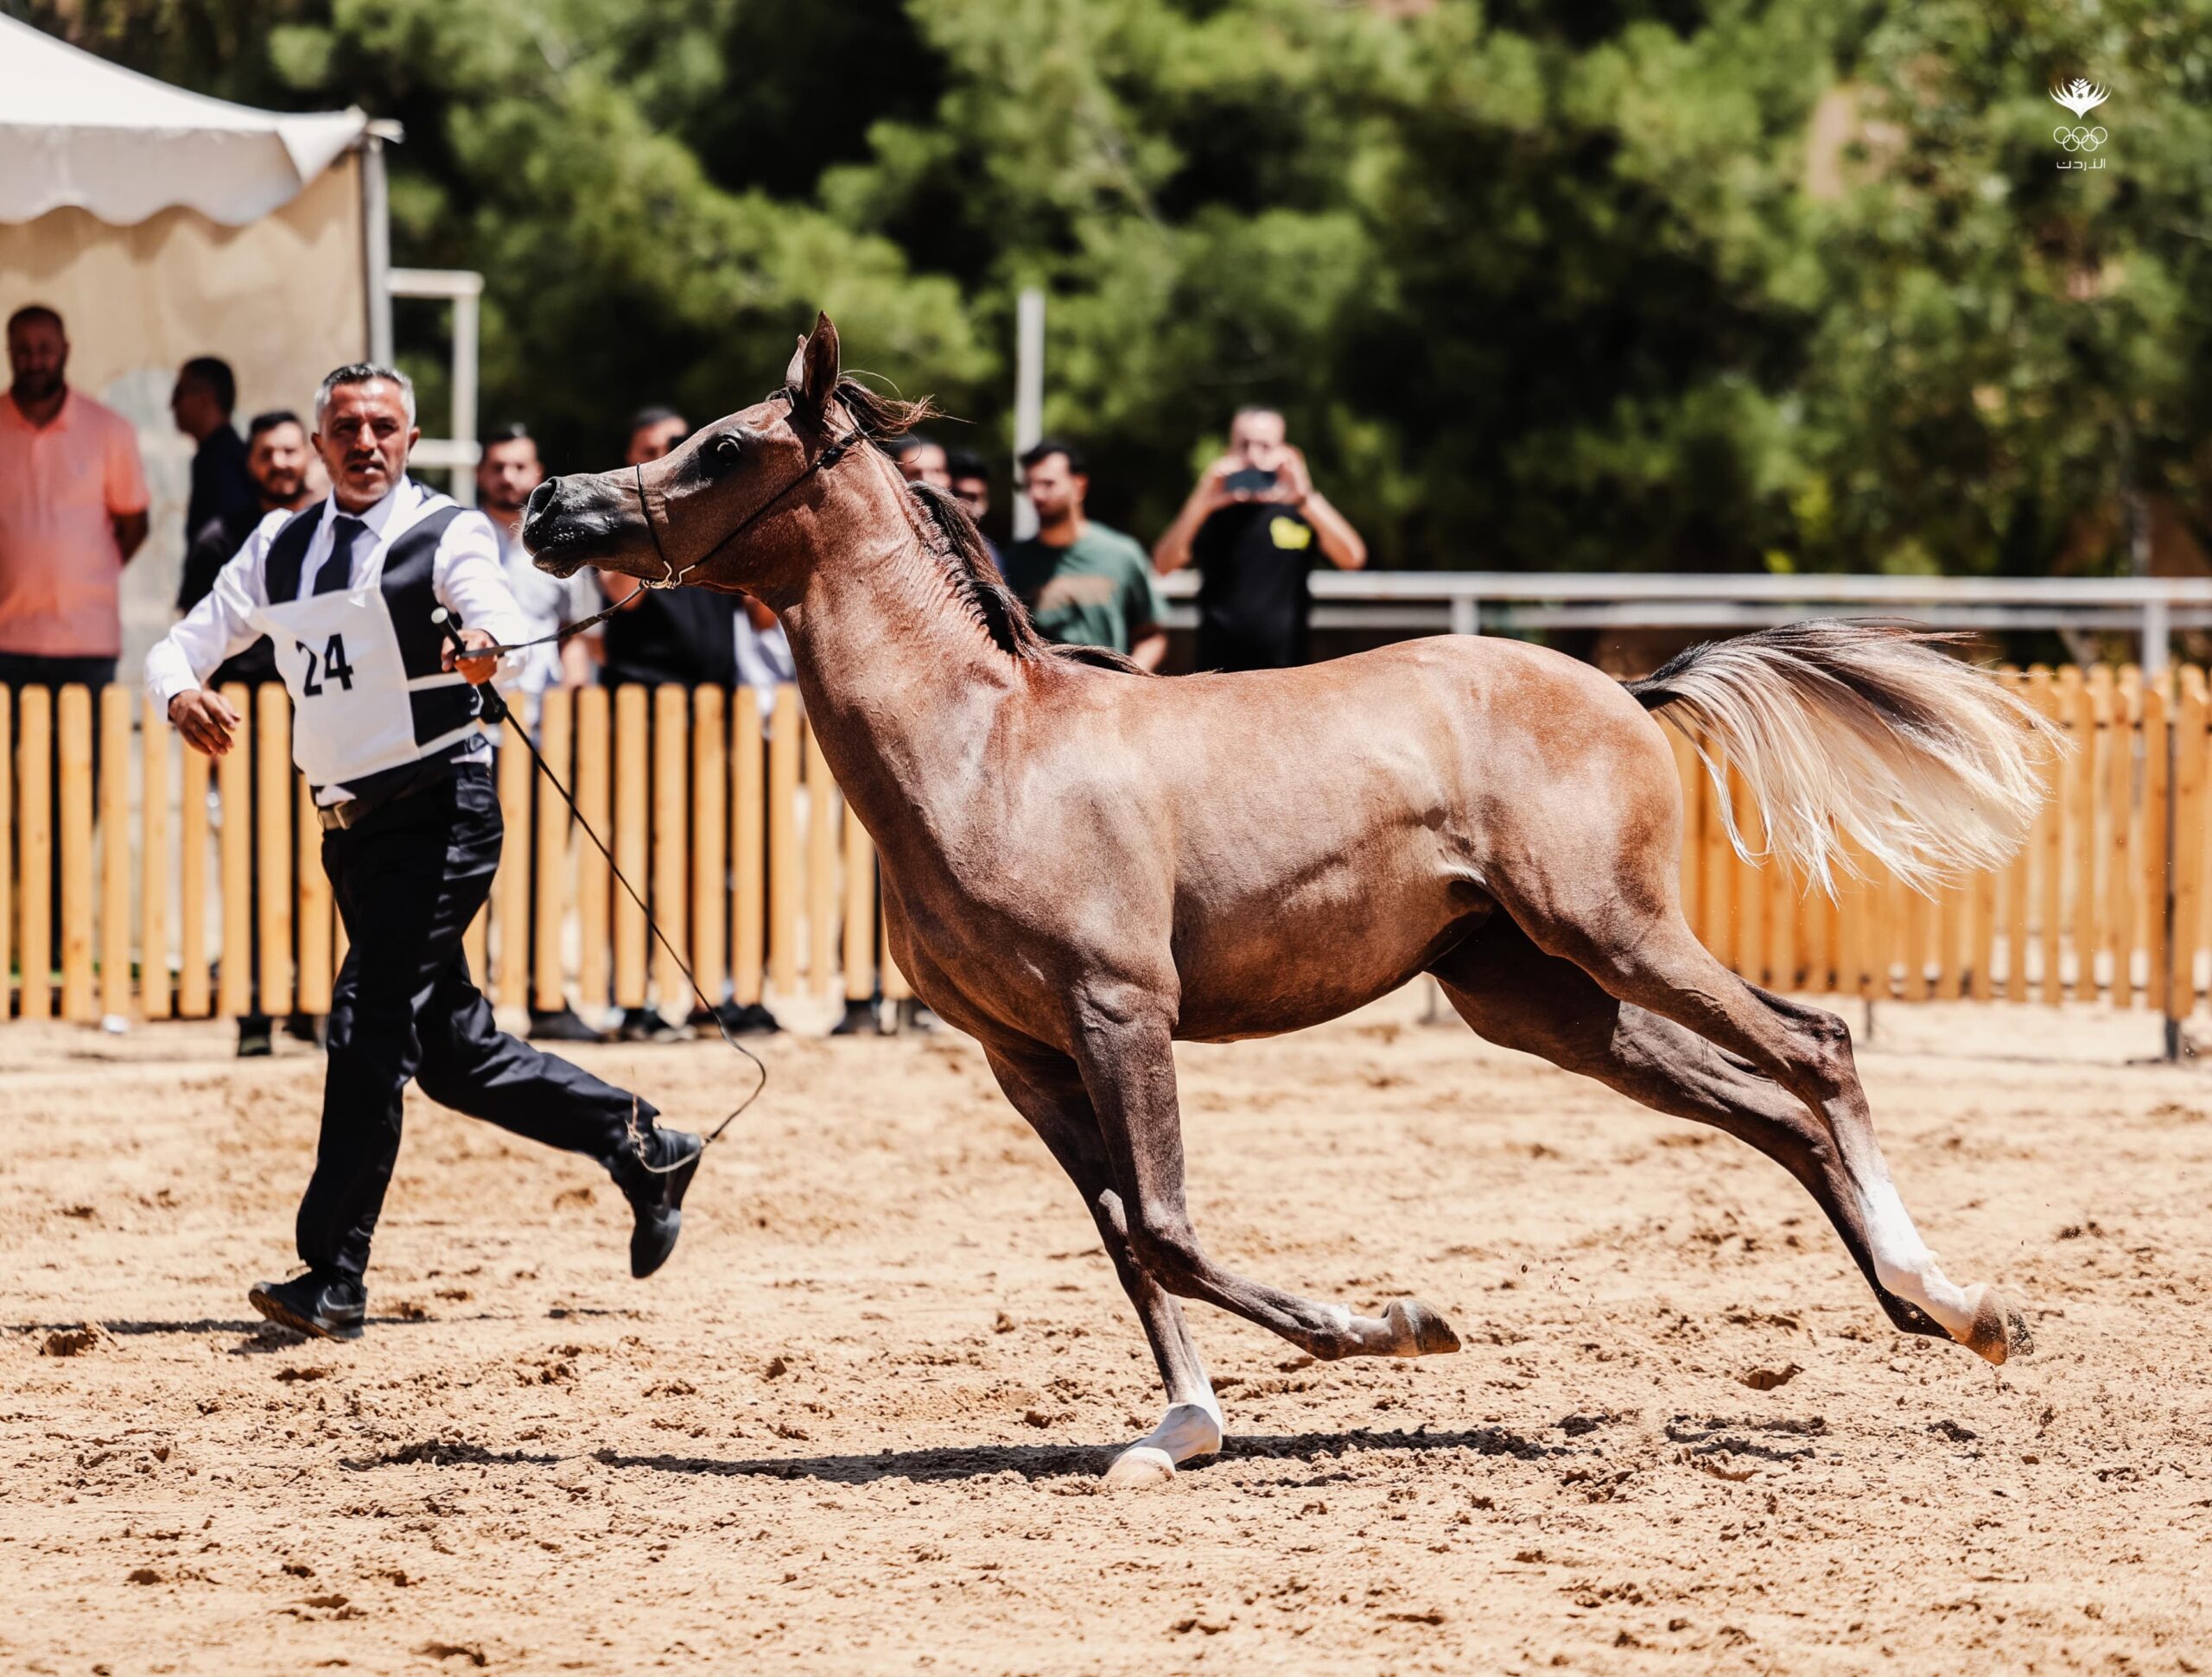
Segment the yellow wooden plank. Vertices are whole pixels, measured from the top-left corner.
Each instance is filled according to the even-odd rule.
[[[686,788],[689,769],[689,693],[681,686],[665,683],[656,691],[654,715],[654,766],[652,902],[666,943],[656,939],[652,951],[657,1004],[667,1018],[680,1022],[691,1012],[691,998],[677,957],[688,951],[687,804]]]
[[[52,812],[53,696],[50,689],[28,685],[19,690],[18,781],[19,797],[20,1012],[24,1019],[48,1019],[53,1012],[51,905],[53,887]]]
[[[252,781],[256,732],[252,696],[244,683],[231,683],[221,693],[238,719],[229,750],[215,763],[219,800],[219,861],[222,937],[216,1010],[225,1016],[238,1017],[254,1012],[253,933],[253,865]]]
[[[94,880],[92,839],[93,770],[92,701],[88,688],[73,683],[60,689],[57,706],[59,820],[58,839],[61,875],[60,895],[61,1017],[71,1021],[88,1021],[96,1017],[93,986]]]
[[[334,899],[330,882],[322,862],[320,834],[311,789],[304,777],[294,774],[295,830],[298,835],[296,892],[297,968],[295,1003],[299,1013],[322,1017],[331,1011],[334,969],[333,946]]]
[[[580,1007],[588,1012],[602,1009],[609,1000],[610,892],[613,888],[607,864],[596,846],[580,837],[575,847],[575,897],[579,933],[578,995]],[[596,687],[580,689],[575,702],[576,802],[581,818],[596,835],[608,835],[611,792],[609,751],[610,708],[607,689]]]
[[[615,804],[613,816],[615,868],[642,894],[651,884],[646,874],[650,749],[649,690],[642,685],[628,684],[616,689],[614,706]],[[644,1006],[646,989],[646,931],[645,916],[628,892],[617,888],[613,892],[613,993],[617,1005],[628,1010]]]
[[[2185,670],[2174,724],[2174,830],[2172,869],[2173,931],[2169,956],[2167,1014],[2175,1020],[2186,1018],[2194,1007],[2204,880],[2207,698],[2200,670]]]
[[[2105,857],[2106,947],[2109,966],[2109,996],[2113,1007],[2131,1006],[2133,991],[2134,907],[2137,881],[2135,784],[2139,721],[2140,683],[2131,691],[2123,671],[2109,699],[2106,714],[2103,797],[2107,816],[2107,847]]]
[[[532,843],[531,803],[533,772],[519,721],[512,714],[500,726],[496,765],[496,789],[502,817],[503,840],[490,898],[497,952],[489,986],[497,1007],[511,1010],[525,1009],[530,997],[530,942]]]
[[[2142,690],[2142,734],[2145,787],[2139,827],[2139,872],[2142,881],[2139,918],[2139,944],[2145,955],[2145,1007],[2164,1013],[2166,1007],[2169,941],[2167,935],[2168,854],[2171,814],[2171,735],[2168,722],[2170,706],[2166,683],[2147,682]]]
[[[725,845],[728,833],[727,799],[728,762],[724,731],[725,690],[716,686],[701,686],[692,695],[691,962],[699,988],[712,1004],[721,1002],[726,978],[726,937],[730,905]]]
[[[139,740],[141,791],[139,826],[139,1000],[141,1013],[149,1020],[168,1019],[174,1011],[172,975],[168,962],[168,870],[172,858],[168,836],[172,735],[157,703],[147,696]]]
[[[763,740],[757,694],[752,688],[740,686],[733,696],[729,731],[731,854],[734,888],[732,948],[734,1000],[741,1006],[760,1002],[766,962],[766,891]]]
[[[130,901],[133,868],[130,847],[133,689],[120,683],[107,683],[95,695],[101,746],[98,772],[100,867],[99,1008],[103,1015],[119,1019],[129,1015],[132,995]]]
[[[532,921],[531,1006],[543,1011],[556,1011],[567,1005],[563,938],[569,907],[570,816],[568,805],[549,782],[538,779],[535,785],[535,851],[530,910]],[[570,689],[555,688],[540,696],[537,747],[550,771],[564,785],[573,786],[572,751],[574,696]]]
[[[255,866],[259,931],[258,1012],[279,1018],[293,1011],[292,831],[293,769],[289,756],[290,711],[289,695],[282,685],[270,682],[256,691],[257,826]]]
[[[213,1007],[207,936],[207,880],[211,762],[206,755],[179,740],[177,747],[181,762],[178,1015],[189,1020],[207,1017]]]

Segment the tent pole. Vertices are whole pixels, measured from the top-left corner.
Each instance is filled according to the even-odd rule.
[[[391,365],[394,352],[391,301],[390,285],[391,258],[389,205],[382,137],[372,130],[363,137],[360,152],[367,355],[372,365]]]

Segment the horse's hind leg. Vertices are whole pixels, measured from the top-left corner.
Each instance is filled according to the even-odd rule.
[[[1185,1204],[1184,1165],[1171,1031],[1153,990],[1140,987],[1090,987],[1074,998],[1075,1054],[1126,1210],[1128,1245],[1140,1267],[1169,1292],[1212,1304],[1273,1331],[1319,1359],[1362,1355],[1408,1356],[1456,1351],[1460,1343],[1440,1313],[1414,1299],[1395,1300],[1382,1317],[1359,1317],[1344,1306],[1324,1305],[1236,1274],[1216,1262],[1199,1242]]]
[[[1543,953],[1510,918],[1498,917],[1432,969],[1457,1012],[1490,1042],[1539,1056],[1605,1084],[1656,1110],[1716,1127],[1755,1147],[1789,1171],[1825,1212],[1893,1324],[1902,1331],[1949,1337],[1930,1316],[1882,1286],[1858,1195],[1826,1128],[1795,1096],[1684,1026],[1610,994],[1572,961]]]
[[[1106,1476],[1109,1483],[1137,1485],[1172,1479],[1178,1463],[1218,1451],[1224,1433],[1222,1413],[1177,1300],[1147,1275],[1131,1256],[1126,1221],[1088,1096],[1072,1063],[1058,1056],[1018,1057],[987,1049],[987,1057],[1004,1093],[1039,1135],[1079,1190],[1147,1338],[1166,1392],[1167,1407],[1155,1428],[1119,1454]]]
[[[1739,1058],[1798,1097],[1823,1124],[1842,1166],[1879,1288],[1921,1310],[1955,1338],[1993,1363],[2032,1347],[2024,1318],[1992,1286],[1958,1287],[1945,1276],[1904,1209],[1875,1136],[1868,1103],[1855,1072],[1848,1029],[1835,1015],[1758,991],[1727,972],[1683,923],[1671,890],[1675,858],[1654,856],[1645,869],[1630,863],[1611,885],[1611,899],[1582,920],[1511,908],[1537,946],[1574,962],[1613,997],[1675,1021]]]

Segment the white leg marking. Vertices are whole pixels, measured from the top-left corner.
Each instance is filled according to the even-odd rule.
[[[1172,1403],[1153,1430],[1119,1455],[1104,1477],[1109,1486],[1135,1487],[1165,1483],[1175,1477],[1176,1464],[1219,1451],[1225,1432],[1217,1399],[1208,1386],[1195,1397]]]
[[[1892,1182],[1885,1175],[1875,1180],[1856,1182],[1877,1274],[1885,1288],[1924,1310],[1958,1340],[1967,1339],[1974,1317],[1964,1291],[1948,1280],[1918,1234]]]

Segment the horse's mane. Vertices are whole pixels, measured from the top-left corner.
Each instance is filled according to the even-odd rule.
[[[963,505],[946,491],[924,483],[911,483],[907,491],[927,515],[924,544],[939,558],[964,602],[976,613],[995,645],[1019,661],[1056,659],[1133,673],[1147,673],[1123,655],[1107,648],[1086,645],[1065,645],[1047,641],[1036,629],[1025,607],[1001,577],[982,535]]]
[[[1107,648],[1052,644],[1038,632],[1026,608],[1001,576],[983,538],[963,505],[944,490],[915,482],[906,488],[927,516],[922,533],[925,548],[942,562],[962,601],[974,613],[997,646],[1019,661],[1058,660],[1138,674],[1148,674],[1123,655]],[[836,385],[836,397],[858,429],[875,441],[901,435],[939,412],[926,397],[914,403],[883,395],[845,372]]]

